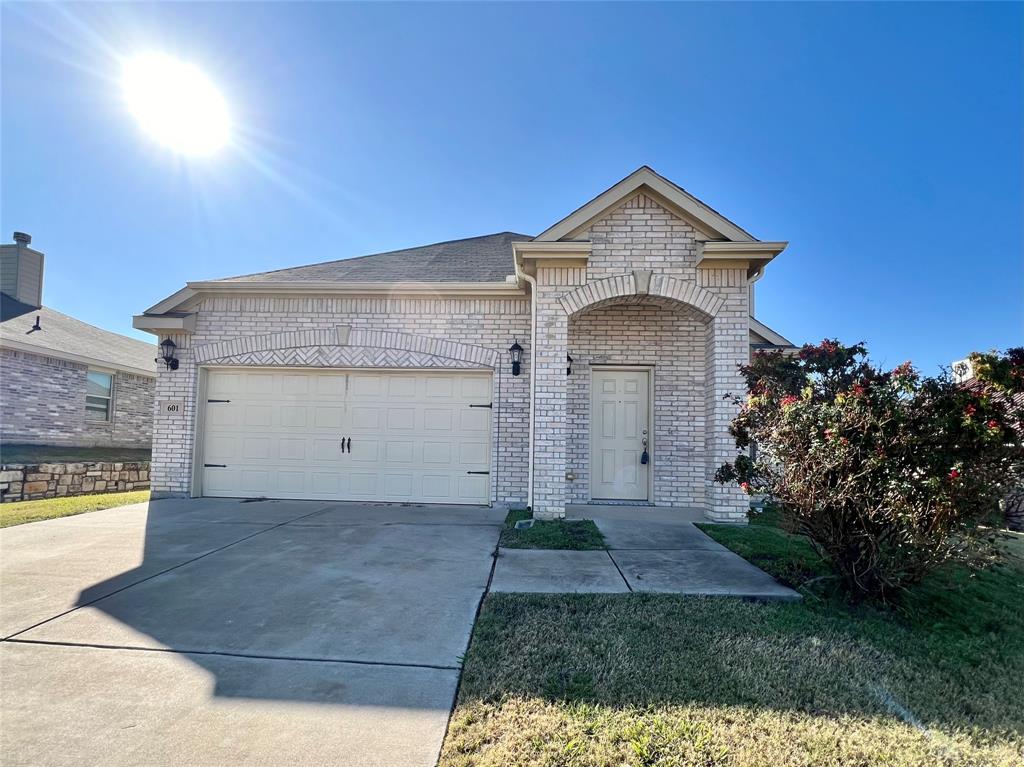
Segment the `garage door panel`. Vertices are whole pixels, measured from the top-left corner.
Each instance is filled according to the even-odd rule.
[[[416,448],[415,442],[407,441],[397,441],[391,440],[385,443],[385,462],[392,464],[398,463],[403,464],[409,464],[415,462]]]
[[[344,421],[344,409],[341,407],[329,406],[314,406],[313,411],[313,427],[320,428],[340,429],[343,425]]]
[[[425,431],[451,431],[453,423],[453,413],[451,409],[429,408],[423,409],[423,427]]]
[[[386,425],[388,430],[393,430],[412,431],[416,426],[416,409],[412,408],[388,408],[386,416]]]
[[[245,390],[249,395],[273,394],[277,388],[274,374],[257,374],[249,373],[245,379],[246,383]]]
[[[204,468],[203,489],[205,494],[223,496],[484,504],[489,500],[490,410],[481,406],[490,402],[491,382],[490,374],[425,372],[368,373],[364,372],[329,373],[291,369],[286,371],[209,371],[207,382],[208,398],[231,401],[206,404],[202,460],[226,466]],[[342,450],[342,439],[351,440],[351,450]]]
[[[280,425],[287,428],[301,428],[307,426],[307,412],[308,408],[306,406],[282,405],[280,409]]]
[[[255,405],[250,404],[243,407],[243,412],[242,425],[246,427],[268,427],[272,425],[275,408],[271,405],[267,404]]]
[[[468,432],[483,433],[489,431],[490,421],[490,410],[484,409],[467,409],[462,410],[459,414],[459,430]]]
[[[423,442],[423,462],[426,464],[446,464],[451,462],[452,450],[451,444],[447,442]]]

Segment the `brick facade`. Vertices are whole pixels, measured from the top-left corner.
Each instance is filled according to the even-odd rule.
[[[534,514],[541,519],[562,516],[567,503],[589,501],[589,384],[592,365],[650,365],[654,379],[651,501],[660,505],[703,506],[710,519],[737,521],[744,519],[747,502],[737,488],[721,488],[710,481],[716,468],[736,455],[735,445],[727,430],[734,411],[725,396],[744,391],[738,368],[749,356],[749,286],[745,268],[727,263],[717,268],[697,268],[701,247],[696,229],[641,192],[620,204],[572,238],[591,241],[590,257],[536,268],[537,336],[533,486]],[[173,336],[182,363],[176,372],[161,371],[158,379],[152,481],[155,494],[189,494],[193,486],[192,468],[200,365],[239,365],[329,367],[485,368],[493,370],[492,502],[523,502],[527,497],[530,370],[530,299],[205,295],[188,308],[196,314],[196,332]],[[506,351],[514,338],[525,348],[521,376],[511,377]],[[184,403],[182,411],[168,414],[160,405],[169,399]],[[566,353],[575,357],[573,376],[566,376]]]
[[[86,378],[89,367],[82,364],[21,351],[2,349],[0,353],[0,440],[9,444],[34,444],[64,446],[149,448],[151,440],[154,378],[118,372],[114,376],[113,414],[109,422],[88,421],[85,416]]]
[[[196,307],[197,322],[194,334],[171,337],[179,346],[180,369],[160,372],[157,383],[152,488],[159,495],[188,495],[191,491],[198,376],[198,365],[256,364],[307,367],[347,367],[470,368],[494,370],[493,385],[491,486],[492,502],[521,503],[526,500],[529,361],[524,356],[524,375],[511,377],[507,349],[516,337],[529,355],[529,303],[527,299],[427,298],[247,298],[210,297]],[[169,400],[182,400],[184,407],[181,413],[167,414],[160,403]]]

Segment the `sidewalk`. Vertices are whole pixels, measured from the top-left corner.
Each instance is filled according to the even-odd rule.
[[[691,521],[695,516],[684,511],[593,506],[569,510],[572,518],[592,518],[605,537],[606,551],[578,551],[523,549],[500,549],[490,590],[495,592],[576,593],[654,592],[693,595],[720,595],[762,600],[799,600],[800,595],[704,534]]]

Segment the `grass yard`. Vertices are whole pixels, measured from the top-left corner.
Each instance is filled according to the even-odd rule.
[[[666,595],[489,595],[475,627],[457,703],[439,762],[445,767],[472,765],[696,765],[841,767],[964,765],[1020,767],[1024,759],[1024,541],[1018,538],[1006,565],[974,576],[958,566],[937,574],[898,612],[849,606],[837,599],[809,597],[800,603],[752,603],[724,598],[689,598]],[[708,526],[715,538],[796,586],[825,572],[808,546],[762,520],[745,528]]]
[[[509,512],[502,531],[499,545],[506,548],[521,549],[559,549],[582,550],[600,550],[605,548],[604,539],[593,520],[571,520],[535,521],[531,528],[518,530],[514,528],[516,521],[531,519],[531,512],[524,510],[514,510]]]
[[[0,528],[8,527],[26,523],[75,515],[88,512],[148,501],[150,496],[150,490],[89,495],[7,503],[0,505]]]
[[[151,451],[147,449],[91,447],[79,447],[2,444],[0,448],[0,461],[4,464],[74,463],[81,462],[148,462],[151,458]]]

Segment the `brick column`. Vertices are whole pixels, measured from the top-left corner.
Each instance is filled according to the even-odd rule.
[[[721,485],[713,481],[714,474],[722,464],[732,462],[738,454],[734,439],[729,433],[729,426],[737,411],[737,405],[725,397],[729,395],[742,395],[746,389],[744,380],[739,371],[739,366],[747,363],[749,356],[749,327],[747,317],[746,292],[733,291],[720,311],[708,321],[705,358],[706,364],[706,386],[705,393],[707,478],[705,512],[708,519],[718,522],[745,522],[749,503],[748,497],[735,485]]]
[[[536,349],[530,350],[536,357],[534,370],[536,376],[534,418],[534,480],[533,511],[536,518],[551,519],[564,517],[566,497],[567,405],[566,359],[568,336],[568,316],[558,300],[565,291],[565,286],[546,285],[543,279],[545,270],[540,270],[537,291],[537,314]]]
[[[153,498],[187,497],[191,491],[193,443],[195,439],[194,426],[196,422],[196,388],[197,368],[192,353],[190,336],[182,334],[169,336],[177,345],[178,369],[173,371],[165,369],[162,363],[158,364],[153,406],[154,410],[151,467],[151,489]],[[180,402],[183,407],[178,413],[166,413],[165,404],[171,401]]]

